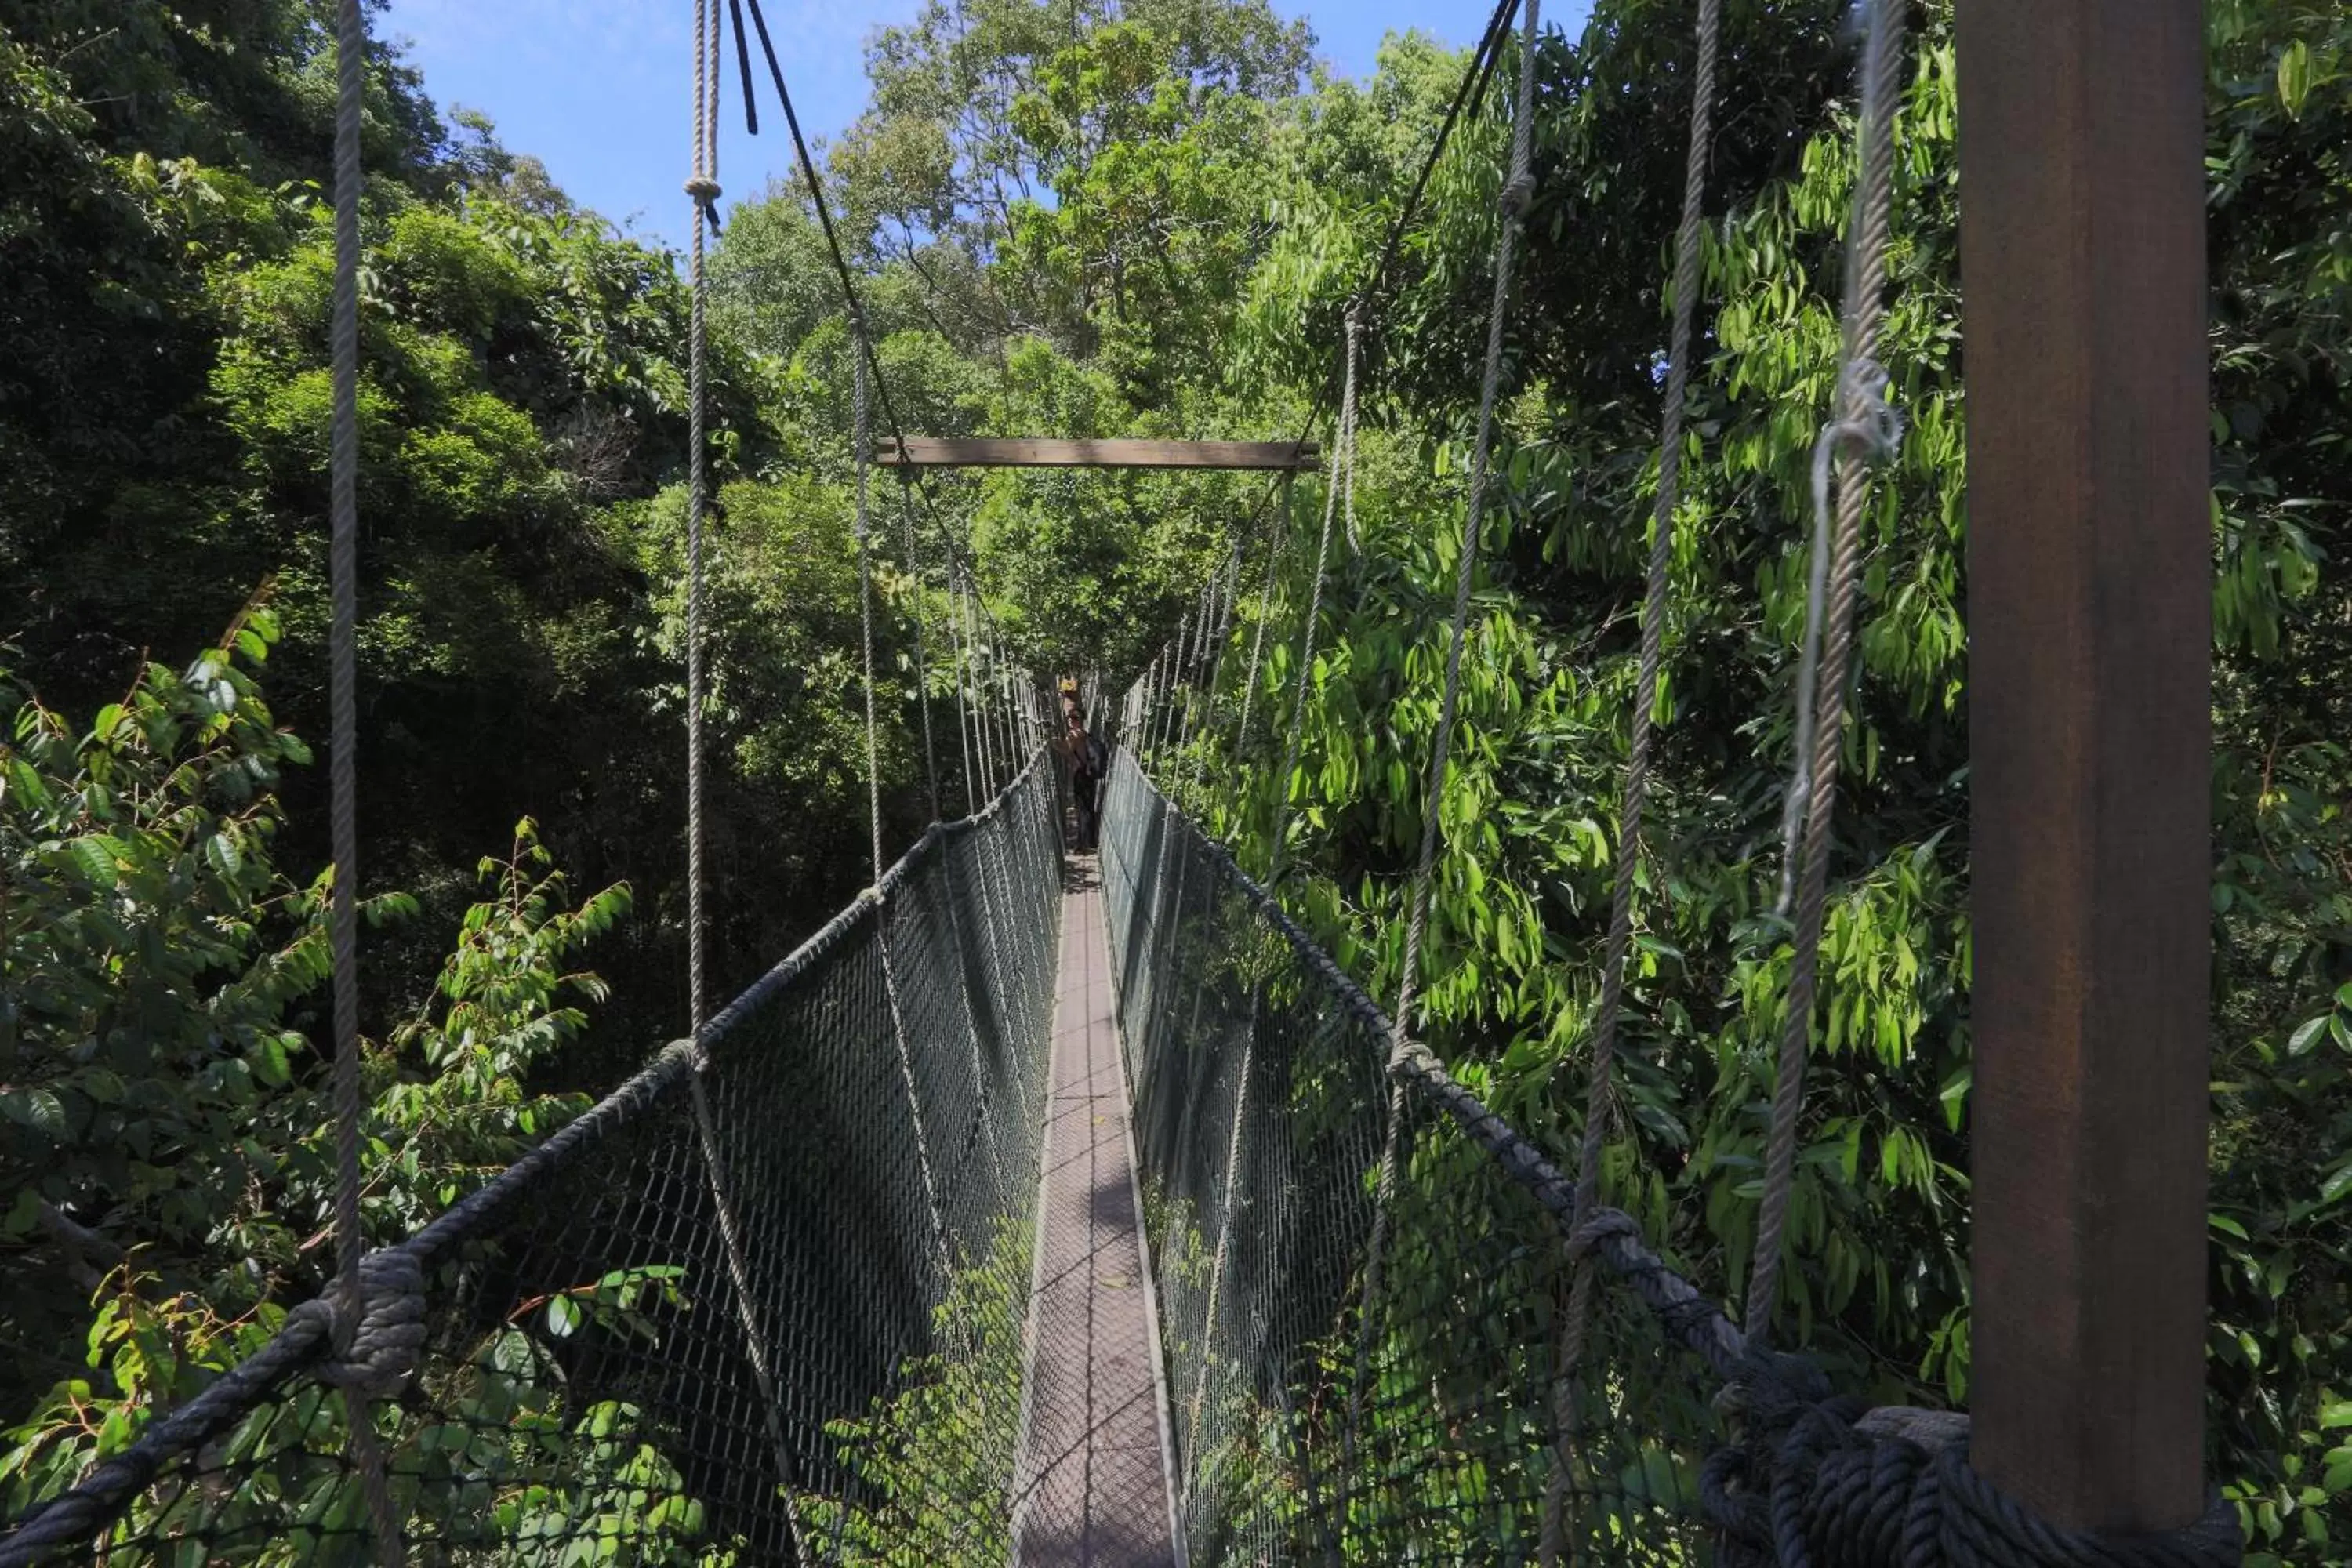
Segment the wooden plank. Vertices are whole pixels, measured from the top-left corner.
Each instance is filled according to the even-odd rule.
[[[1316,442],[1193,441],[1127,438],[1070,439],[1033,437],[965,438],[908,437],[902,455],[898,439],[886,437],[877,441],[874,462],[891,467],[1004,467],[1192,468],[1257,470],[1292,470],[1316,468],[1320,458]]]
[[[2210,595],[2202,155],[2202,40],[2200,0],[1966,0],[1957,18],[1968,427],[1974,972],[1972,1461],[1989,1479],[2057,1525],[2119,1531],[2178,1528],[2201,1512],[2209,952]]]

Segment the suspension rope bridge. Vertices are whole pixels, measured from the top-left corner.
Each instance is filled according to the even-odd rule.
[[[351,648],[356,622],[359,0],[340,0],[333,495],[336,1040],[340,1181],[335,1282],[264,1346],[0,1534],[0,1563],[2179,1564],[2235,1563],[2235,1513],[2216,1500],[2178,1529],[2052,1520],[1978,1469],[1967,1416],[1843,1399],[1806,1358],[1769,1342],[1817,971],[1870,466],[1901,438],[1886,377],[1874,362],[1888,245],[1901,0],[1870,0],[1856,130],[1861,174],[1831,424],[1818,447],[1797,761],[1785,814],[1783,900],[1796,953],[1744,1313],[1670,1266],[1633,1217],[1602,1203],[1602,1155],[1650,766],[1698,285],[1720,0],[1700,0],[1685,201],[1676,238],[1659,477],[1603,982],[1570,1172],[1451,1074],[1412,1032],[1461,675],[1490,481],[1515,258],[1533,191],[1537,0],[1502,0],[1362,291],[1349,304],[1337,416],[1261,881],[1187,807],[1214,803],[1211,767],[1261,753],[1251,729],[1287,523],[1244,524],[1173,637],[1124,699],[1103,805],[1100,856],[1066,852],[1047,704],[995,648],[969,549],[940,527],[965,811],[885,865],[876,718],[868,472],[877,455],[908,481],[901,490],[907,570],[918,578],[920,468],[933,462],[1131,463],[1290,470],[1318,455],[1291,443],[925,444],[898,428],[847,264],[833,242],[856,347],[856,534],[863,607],[873,883],[848,909],[715,1015],[705,1017],[700,935],[704,244],[716,223],[723,15],[697,0],[689,479],[690,1030],[643,1072],[404,1241],[369,1251],[359,1221],[356,884]],[[1396,995],[1385,1011],[1284,910],[1294,779],[1335,531],[1360,549],[1353,510],[1361,342],[1399,237],[1465,103],[1475,103],[1518,21],[1509,151],[1442,698],[1433,728]],[[1265,580],[1227,740],[1223,673],[1252,550]],[[834,240],[758,1],[748,0],[829,241]],[[925,684],[921,733],[933,816],[940,814],[939,749]],[[729,0],[746,110],[756,129],[743,7]],[[874,439],[868,376],[893,434]]]

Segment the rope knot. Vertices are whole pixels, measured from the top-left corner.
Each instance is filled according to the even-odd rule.
[[[1532,174],[1523,170],[1512,177],[1502,189],[1498,202],[1499,209],[1507,219],[1521,218],[1531,203],[1536,187],[1536,182]]]
[[[1845,446],[1858,452],[1867,463],[1880,463],[1891,459],[1899,449],[1904,426],[1900,411],[1890,402],[1891,375],[1869,356],[1856,356],[1841,372],[1838,400],[1839,416],[1824,428],[1822,442],[1835,446]]]
[[[295,1308],[289,1320],[312,1319],[325,1324],[331,1352],[317,1370],[321,1381],[373,1398],[394,1398],[417,1369],[426,1337],[425,1289],[422,1265],[414,1255],[399,1247],[373,1251],[361,1259],[358,1300],[355,1304],[340,1284],[330,1293]]]
[[[1598,1206],[1570,1233],[1565,1244],[1567,1255],[1573,1261],[1617,1238],[1625,1237],[1640,1239],[1642,1234],[1638,1223],[1622,1210]]]
[[[683,188],[698,205],[707,208],[716,204],[722,195],[722,188],[718,180],[710,176],[697,174],[685,182]]]

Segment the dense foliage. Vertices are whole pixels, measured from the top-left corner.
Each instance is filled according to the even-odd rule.
[[[2346,1058],[2352,939],[2346,724],[2347,355],[2347,24],[2341,10],[2246,2],[2210,8],[2216,686],[2211,1411],[2216,1474],[2240,1502],[2263,1560],[2339,1558],[2352,1480],[2352,1350],[2341,1330],[2352,1303],[2352,1075]],[[1581,1112],[1581,1047],[1597,990],[1654,464],[1664,279],[1688,90],[1688,5],[1602,4],[1580,40],[1543,40],[1533,247],[1512,324],[1503,449],[1506,503],[1486,535],[1423,984],[1433,1038],[1510,1114],[1568,1147]],[[1840,258],[1854,172],[1838,7],[1728,5],[1695,380],[1636,954],[1608,1184],[1694,1274],[1732,1295],[1742,1286],[1790,948],[1772,908],[1798,637],[1809,456],[1833,388]],[[1871,521],[1815,1053],[1783,1290],[1798,1331],[1857,1385],[1911,1401],[1967,1396],[1969,981],[1963,426],[1957,258],[1956,108],[1948,6],[1920,6],[1904,110],[1886,361],[1908,428]],[[1304,714],[1291,897],[1359,973],[1391,992],[1439,689],[1503,128],[1494,110],[1433,184],[1435,208],[1407,241],[1416,270],[1383,314],[1360,480],[1363,544],[1336,567]],[[1261,362],[1302,384],[1329,373],[1328,321],[1358,282],[1381,216],[1314,194],[1254,280],[1246,331]],[[1199,802],[1262,835],[1274,787],[1259,771],[1222,769],[1249,787]],[[1295,637],[1309,547],[1295,544],[1275,629]],[[1259,700],[1282,705],[1292,672],[1276,658]]]
[[[0,1416],[58,1465],[125,1439],[317,1281],[325,1197],[319,1038],[324,780],[325,224],[331,54],[323,0],[26,0],[0,21]],[[375,1224],[419,1217],[633,1063],[683,1015],[683,289],[672,261],[579,208],[481,121],[437,114],[413,70],[373,60],[369,85],[362,725]],[[1312,37],[1260,0],[939,0],[868,49],[872,105],[826,156],[829,194],[877,337],[889,412],[908,433],[1291,436],[1328,405],[1345,301],[1361,286],[1464,65],[1417,36],[1352,83],[1311,63]],[[2352,1492],[2352,18],[2315,0],[2210,0],[2216,663],[2212,1441],[2254,1541],[2277,1560],[2340,1559]],[[1601,0],[1580,35],[1539,42],[1538,191],[1511,321],[1500,503],[1485,550],[1424,980],[1432,1040],[1477,1089],[1557,1147],[1581,1110],[1582,1044],[1599,976],[1643,558],[1655,475],[1667,244],[1681,196],[1690,0]],[[1763,1099],[1790,958],[1771,917],[1809,458],[1833,377],[1839,257],[1853,175],[1844,6],[1730,0],[1613,1198],[1727,1297],[1752,1227]],[[1788,1318],[1853,1387],[1965,1399],[1969,1376],[1965,395],[1958,338],[1957,132],[1947,0],[1915,5],[1885,357],[1909,433],[1880,489],[1864,590]],[[866,879],[847,318],[805,193],[782,185],[732,206],[711,267],[720,481],[709,593],[714,991],[755,973]],[[1507,95],[1489,89],[1441,162],[1367,341],[1357,541],[1343,542],[1300,722],[1286,898],[1378,994],[1392,994],[1490,284]],[[1283,507],[1255,479],[1020,472],[875,489],[887,839],[902,845],[929,809],[917,691],[934,699],[941,793],[965,799],[943,563],[975,573],[976,631],[1036,667],[1094,667],[1107,691],[1140,668],[1234,541],[1283,540],[1257,728],[1198,803],[1261,868],[1320,487]],[[1225,664],[1227,708],[1255,626],[1252,594]]]

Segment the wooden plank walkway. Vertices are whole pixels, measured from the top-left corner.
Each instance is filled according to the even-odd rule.
[[[1101,896],[1093,855],[1068,861],[1031,1317],[1021,1468],[1016,1480],[1015,1560],[1024,1568],[1172,1568],[1176,1562],[1160,1361],[1129,1121],[1129,1100],[1114,1016]]]

